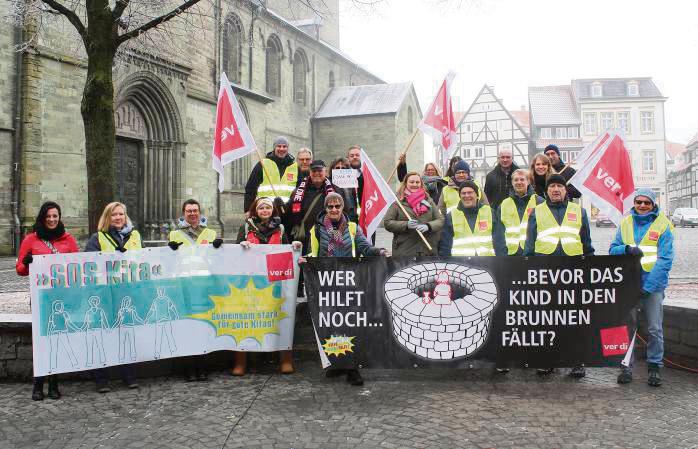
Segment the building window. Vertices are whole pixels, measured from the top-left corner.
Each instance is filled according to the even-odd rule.
[[[242,23],[238,16],[234,14],[230,14],[226,19],[224,24],[223,41],[223,69],[227,75],[228,79],[232,82],[237,84],[241,84],[242,64],[242,45],[244,38]]]
[[[408,133],[412,134],[414,131],[414,125],[413,121],[414,121],[413,115],[413,111],[411,106],[408,106],[407,113],[407,125]]]
[[[642,160],[643,172],[648,173],[654,173],[656,170],[656,152],[653,150],[644,150],[643,153]]]
[[[585,134],[589,135],[593,135],[597,134],[596,125],[596,112],[584,112],[584,130]]]
[[[579,154],[579,151],[569,151],[568,159],[565,160],[569,162],[570,163],[574,163]]]
[[[579,137],[579,128],[577,127],[569,127],[567,130],[567,137],[570,139],[578,139]]]
[[[470,159],[471,157],[471,150],[469,147],[465,147],[463,150],[463,158],[466,159]]]
[[[333,71],[330,71],[329,74],[329,87],[330,89],[335,87],[335,76]]]
[[[295,52],[293,62],[293,96],[294,102],[302,105],[306,105],[306,93],[307,89],[306,76],[308,69],[308,65],[307,58],[304,51],[299,49]]]
[[[472,125],[469,123],[465,125],[465,131],[469,133],[470,132],[472,131]]]
[[[641,111],[640,115],[641,121],[641,131],[644,133],[654,133],[654,115],[653,111]]]
[[[613,128],[614,116],[613,112],[601,112],[600,116],[601,124],[601,130],[606,130],[612,128]]]
[[[482,158],[483,156],[483,148],[478,146],[479,147],[475,147],[475,158]]]
[[[593,83],[591,86],[591,96],[596,98],[601,97],[602,97],[603,94],[602,87],[601,83],[596,82],[598,83]]]
[[[617,115],[618,128],[622,129],[625,133],[630,133],[630,116],[629,112],[618,112]]]
[[[627,95],[630,96],[638,96],[639,94],[639,87],[637,83],[638,82],[629,82],[627,85]]]
[[[237,159],[230,164],[231,168],[230,181],[230,188],[237,190],[244,189],[248,179],[255,157],[253,154]],[[244,99],[238,97],[237,99],[241,110],[249,128],[251,126],[249,113]]]
[[[276,35],[271,35],[267,41],[266,52],[266,91],[271,95],[280,96],[281,88],[281,61],[283,57],[283,53],[281,41],[279,39]]]
[[[552,128],[540,128],[540,138],[543,139],[551,139],[552,137]]]
[[[558,139],[567,139],[567,128],[555,128],[555,138]]]

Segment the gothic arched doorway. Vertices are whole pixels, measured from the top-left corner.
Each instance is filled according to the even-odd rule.
[[[174,99],[162,81],[149,72],[138,72],[128,77],[124,82],[117,97],[116,120],[116,182],[118,200],[124,202],[135,225],[144,235],[146,239],[160,239],[173,225],[174,220],[178,215],[178,204],[182,201],[184,148],[180,115]]]

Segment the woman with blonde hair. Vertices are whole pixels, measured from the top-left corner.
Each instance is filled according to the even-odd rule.
[[[531,186],[534,188],[536,194],[545,199],[546,182],[548,177],[553,173],[552,164],[549,158],[544,154],[541,153],[534,156],[531,162],[529,172],[529,178]]]
[[[98,222],[98,231],[90,237],[85,248],[86,252],[123,252],[142,249],[140,234],[133,226],[127,214],[125,205],[119,202],[112,202],[105,207]],[[106,393],[112,390],[108,385],[108,373],[107,368],[100,368],[93,371],[98,393]],[[131,389],[138,388],[135,375],[135,368],[133,364],[120,365],[122,381]]]
[[[384,217],[384,226],[386,230],[393,233],[392,256],[399,256],[436,255],[440,232],[444,223],[444,219],[436,204],[426,191],[420,174],[416,172],[411,172],[406,174],[397,192],[398,199],[410,217],[407,217],[397,203],[392,204]],[[421,231],[433,249],[429,250],[417,231]]]
[[[424,188],[436,205],[438,203],[443,187],[447,185],[448,181],[441,176],[438,167],[432,162],[430,162],[425,164],[422,176],[422,181],[424,185]]]

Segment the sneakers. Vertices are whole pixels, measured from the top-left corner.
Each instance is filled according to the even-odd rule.
[[[537,369],[537,374],[540,376],[545,376],[549,375],[553,373],[555,369],[553,368],[547,368],[545,369]]]
[[[633,378],[632,373],[632,371],[628,368],[623,368],[617,378],[617,383],[620,384],[626,384],[631,383]]]
[[[496,368],[496,372],[500,374],[507,374],[510,370],[511,369],[505,368]]]
[[[660,373],[660,367],[654,364],[648,364],[648,378],[647,382],[649,386],[658,387],[662,385],[662,381]]]
[[[101,393],[102,394],[109,393],[111,390],[109,386],[105,383],[98,383],[96,389],[97,387],[97,392]]]
[[[353,386],[361,386],[365,383],[358,369],[349,369],[351,370],[347,370],[347,374],[346,381]]]
[[[586,371],[584,366],[575,366],[577,367],[573,367],[568,376],[579,379],[580,378],[584,378],[586,374]]]

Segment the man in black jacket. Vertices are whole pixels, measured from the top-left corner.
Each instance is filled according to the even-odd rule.
[[[511,195],[512,191],[512,173],[519,168],[513,161],[513,155],[511,149],[500,149],[498,156],[498,163],[487,175],[485,181],[484,192],[488,200],[491,207],[495,208],[499,206],[502,201]]]
[[[276,165],[267,164],[268,167],[266,173],[262,166],[262,162],[258,162],[254,167],[251,172],[245,187],[244,206],[244,211],[247,214],[254,200],[259,196],[272,196],[272,194],[266,195],[258,195],[260,186],[265,182],[265,178],[270,175],[279,179],[279,183],[268,181],[273,185],[277,195],[281,198],[281,202],[285,203],[288,199],[292,189],[295,187],[298,176],[298,166],[293,156],[289,155],[289,144],[287,138],[280,136],[274,140],[273,147],[273,151],[267,153],[265,160],[271,161]]]
[[[544,154],[550,159],[554,173],[561,175],[565,180],[568,183],[572,176],[576,173],[575,169],[561,160],[559,148],[555,144],[551,144],[545,147]],[[569,199],[581,198],[581,193],[572,185],[566,183],[567,194]]]

